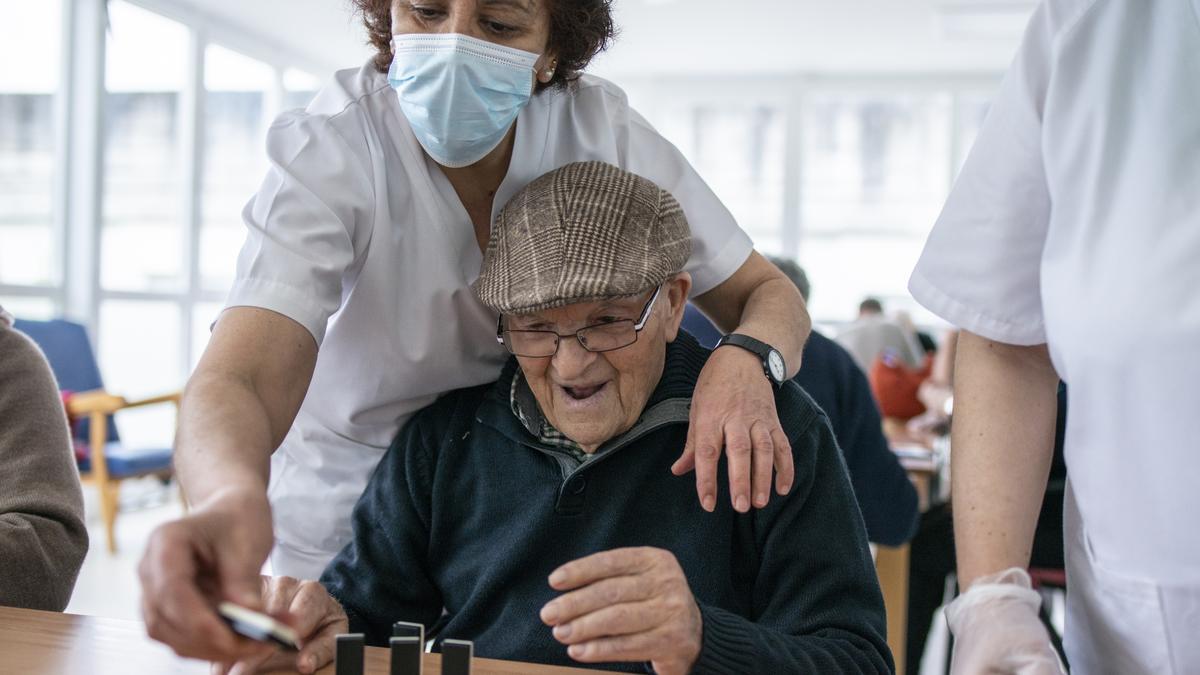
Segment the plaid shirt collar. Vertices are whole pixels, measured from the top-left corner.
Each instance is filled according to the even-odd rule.
[[[510,390],[510,406],[513,413],[527,430],[542,444],[568,452],[580,463],[586,462],[595,455],[584,452],[581,446],[553,427],[543,415],[537,402],[519,367],[514,374]]]

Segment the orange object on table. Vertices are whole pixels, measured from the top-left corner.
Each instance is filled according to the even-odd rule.
[[[142,623],[129,620],[82,616],[13,608],[0,607],[0,675],[210,675],[210,665],[206,662],[179,658],[167,647],[148,638]],[[476,658],[472,661],[472,672],[478,675],[578,675],[597,671]],[[389,675],[389,650],[367,646],[365,656],[365,675]],[[440,673],[441,654],[423,654],[425,673]],[[318,675],[333,675],[336,668],[332,664],[318,671]]]

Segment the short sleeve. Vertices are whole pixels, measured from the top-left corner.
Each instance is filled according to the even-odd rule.
[[[909,290],[918,302],[950,323],[993,340],[1022,345],[1045,342],[1040,277],[1041,260],[1052,207],[1042,156],[1042,112],[1051,72],[1054,33],[1053,10],[1043,3],[1034,13],[1017,56],[1003,82],[969,156],[928,239],[909,283]]]
[[[693,285],[691,292],[693,297],[711,290],[731,277],[749,257],[753,249],[753,241],[738,225],[732,215],[676,147],[663,137],[637,112],[630,109],[629,153],[626,169],[653,181],[673,195],[684,210],[693,236],[693,253],[684,269],[691,274]]]
[[[374,212],[374,187],[363,157],[353,152],[340,131],[325,117],[296,111],[283,114],[270,128],[267,138],[267,151],[270,167],[261,187],[242,212],[248,234],[238,259],[236,277],[225,306],[256,306],[278,312],[302,324],[320,345],[323,339],[328,319],[341,306],[345,273],[364,251]]]

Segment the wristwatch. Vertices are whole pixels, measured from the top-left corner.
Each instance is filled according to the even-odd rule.
[[[718,342],[715,349],[725,345],[731,345],[743,348],[759,356],[762,361],[764,371],[769,380],[776,386],[781,386],[786,378],[786,369],[784,360],[780,352],[766,343],[745,335],[732,333],[722,337]]]

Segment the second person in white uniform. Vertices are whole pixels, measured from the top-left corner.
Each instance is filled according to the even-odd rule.
[[[1038,598],[1024,572],[1052,452],[1057,380],[1068,382],[1069,409],[1064,448],[1069,477],[1065,515],[1067,582],[1066,650],[1073,673],[1169,674],[1200,673],[1200,532],[1194,522],[1200,510],[1200,201],[1200,0],[1047,0],[1036,10],[1018,54],[912,277],[909,289],[922,304],[963,329],[955,375],[954,466],[955,529],[960,583],[967,590],[947,611],[956,637],[955,672],[1048,673],[1059,669],[1036,613]]]

